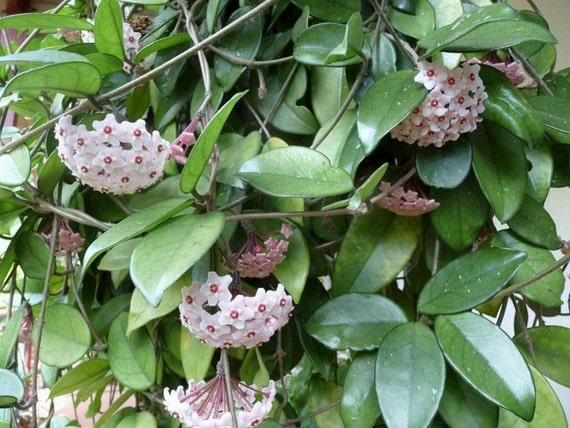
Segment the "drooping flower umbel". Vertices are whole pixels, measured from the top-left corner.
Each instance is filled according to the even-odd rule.
[[[432,199],[427,199],[417,195],[419,194],[412,190],[406,190],[401,186],[395,189],[388,195],[378,200],[377,204],[383,208],[398,215],[411,217],[415,216],[419,216],[432,211],[439,207],[440,203]],[[380,189],[385,192],[391,188],[391,184],[383,181],[380,185]]]
[[[521,84],[526,80],[527,76],[521,64],[515,61],[509,56],[504,59],[500,57],[496,51],[490,51],[485,57],[480,60],[474,58],[469,61],[471,63],[480,63],[491,66],[504,73],[515,86]]]
[[[78,253],[83,250],[84,238],[78,233],[73,231],[65,218],[60,218],[60,226],[58,231],[55,249],[55,255],[60,256]],[[47,243],[51,245],[52,236],[51,234],[42,234]]]
[[[125,121],[118,123],[113,114],[108,114],[102,121],[93,121],[93,130],[89,130],[83,125],[73,125],[71,116],[67,115],[61,118],[56,125],[55,134],[58,141],[58,152],[60,157],[78,180],[98,191],[120,195],[133,193],[150,186],[161,178],[165,163],[170,154],[169,143],[161,138],[158,131],[148,132],[142,119],[132,122]]]
[[[171,392],[167,387],[164,391],[164,403],[166,408],[171,414],[189,427],[204,427],[232,428],[232,417],[230,411],[232,406],[235,410],[238,427],[252,427],[260,424],[267,416],[271,408],[276,392],[274,381],[270,380],[269,385],[259,391],[255,385],[250,385],[232,378],[230,379],[232,396],[228,397],[225,381],[225,375],[222,365],[218,362],[217,374],[210,382],[201,381],[197,383],[192,379],[190,379],[186,390],[181,386]]]
[[[278,284],[276,290],[267,290],[259,288],[254,296],[247,296],[243,294],[232,294],[230,288],[234,282],[230,275],[220,276],[214,272],[209,272],[207,281],[203,284],[195,281],[190,286],[182,288],[182,302],[179,307],[181,322],[193,334],[206,343],[218,348],[239,347],[251,348],[268,341],[277,330],[287,323],[292,312],[293,308],[291,297],[286,294],[282,284]]]
[[[439,61],[431,63],[422,60],[419,64],[419,72],[415,78],[415,82],[422,83],[429,92],[423,102],[417,107],[399,124],[391,132],[392,137],[410,144],[416,143],[420,146],[434,145],[440,148],[445,142],[458,140],[460,134],[473,131],[481,120],[479,115],[484,109],[483,103],[487,97],[483,83],[478,75],[480,66],[476,64],[464,63],[462,67],[451,70],[446,67]]]

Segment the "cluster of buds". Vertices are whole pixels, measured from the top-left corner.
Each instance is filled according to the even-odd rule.
[[[505,74],[515,86],[519,85],[526,80],[527,76],[521,64],[511,59],[512,58],[503,59],[498,55],[496,51],[490,51],[482,60],[474,59],[470,60],[471,63],[481,63],[495,68]]]
[[[61,219],[56,241],[55,254],[57,256],[62,256],[70,254],[78,253],[83,250],[84,238],[78,233],[73,231],[65,219]],[[51,234],[41,234],[48,244],[51,244],[52,235]]]
[[[243,294],[232,294],[230,288],[234,282],[230,274],[220,277],[214,272],[209,272],[207,281],[201,285],[196,280],[190,286],[182,289],[182,302],[179,307],[182,324],[192,333],[204,342],[218,348],[239,347],[252,348],[268,341],[275,332],[288,322],[293,309],[292,298],[286,294],[282,284],[278,284],[277,289],[273,290],[257,289],[255,296],[247,296]]]
[[[401,185],[384,197],[380,198],[377,202],[379,206],[398,215],[411,217],[414,216],[419,216],[432,211],[439,207],[440,203],[432,199],[427,199],[417,195],[419,194],[412,190],[405,190]],[[389,182],[382,181],[379,188],[384,192],[388,192],[392,186]]]
[[[55,134],[58,141],[58,152],[60,157],[78,180],[98,191],[120,195],[134,193],[152,185],[161,178],[165,164],[170,154],[169,143],[162,139],[156,130],[151,134],[145,129],[145,122],[141,119],[133,123],[127,121],[117,122],[113,114],[108,114],[103,120],[93,122],[93,130],[89,130],[83,125],[73,125],[71,116],[67,115],[61,118],[56,125]]]
[[[440,148],[445,142],[458,140],[460,134],[473,131],[481,120],[479,115],[484,109],[483,103],[487,97],[483,83],[478,74],[480,66],[476,64],[464,63],[462,67],[450,70],[439,61],[431,63],[423,61],[419,63],[419,72],[415,78],[415,82],[422,83],[429,92],[427,96],[421,104],[413,110],[408,117],[390,131],[392,137],[410,144],[416,143],[420,146],[434,145]]]
[[[274,382],[270,381],[267,387],[259,391],[255,385],[249,385],[234,379],[230,379],[231,387],[231,397],[227,394],[225,373],[221,364],[219,362],[216,376],[208,382],[201,381],[197,383],[192,379],[188,381],[189,386],[186,390],[181,386],[171,392],[167,387],[164,391],[164,401],[166,409],[174,416],[189,427],[210,427],[233,428],[231,409],[233,407],[238,427],[252,427],[260,424],[267,416],[272,407],[272,403],[276,393]]]

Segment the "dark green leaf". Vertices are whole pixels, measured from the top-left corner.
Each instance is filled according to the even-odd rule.
[[[12,407],[16,403],[24,398],[24,384],[18,375],[12,371],[0,368],[0,408]]]
[[[376,361],[375,379],[377,396],[383,418],[387,425],[391,427],[425,427],[435,414],[444,389],[445,373],[445,364],[443,356],[433,333],[426,325],[419,323],[406,323],[396,327],[385,336],[379,348]]]
[[[16,256],[25,275],[29,278],[40,279],[44,279],[50,262],[50,250],[47,243],[39,234],[33,233],[26,233],[21,235],[17,241],[16,248]]]
[[[528,102],[542,120],[546,129],[547,134],[551,136],[556,142],[570,144],[570,98],[550,96],[529,97]]]
[[[77,391],[94,382],[105,375],[109,370],[109,360],[96,358],[85,361],[70,370],[61,377],[58,380],[50,390],[50,398],[72,393]]]
[[[146,45],[138,51],[136,55],[133,59],[133,63],[138,63],[146,57],[154,53],[164,49],[179,45],[179,44],[188,45],[190,44],[190,38],[189,33],[185,32],[183,33],[178,33],[163,37],[153,42]]]
[[[377,80],[384,76],[394,73],[396,70],[397,53],[393,42],[383,33],[381,33],[378,40],[371,53],[371,71],[376,81]]]
[[[362,50],[364,41],[362,17],[359,12],[355,12],[350,18],[347,23],[344,37],[341,43],[329,53],[325,61],[328,64],[334,63],[340,61],[349,59],[359,54]]]
[[[27,304],[21,304],[16,311],[13,312],[10,317],[4,325],[5,328],[0,336],[0,369],[8,368],[9,365],[14,356],[14,348],[16,345],[22,325],[22,320],[28,309]]]
[[[301,8],[308,6],[311,15],[325,21],[346,22],[354,12],[360,11],[361,3],[359,0],[329,0],[325,2],[318,0],[293,0],[294,3]]]
[[[457,313],[474,307],[488,300],[506,284],[526,257],[526,253],[500,248],[484,248],[459,257],[447,264],[428,281],[421,292],[418,301],[418,310],[429,315]]]
[[[101,0],[95,12],[95,20],[94,31],[95,45],[99,52],[109,54],[121,59],[125,58],[123,36],[123,21],[121,8],[117,0]]]
[[[528,178],[526,191],[528,195],[538,202],[543,203],[548,195],[553,177],[554,161],[552,153],[548,141],[544,140],[534,148],[525,147],[525,151],[527,160],[531,165],[527,174]]]
[[[369,215],[356,217],[353,221],[342,243],[333,271],[333,286],[332,291],[335,296],[350,292],[377,292],[392,282],[410,260],[419,242],[421,231],[421,218],[398,216],[390,212],[376,208]]]
[[[38,190],[44,195],[51,196],[55,188],[65,173],[66,169],[57,152],[55,150],[47,159],[46,163],[42,167],[38,177]]]
[[[388,19],[395,29],[404,34],[412,37],[416,39],[420,39],[428,35],[435,27],[435,13],[434,9],[428,0],[419,0],[415,2],[415,10],[413,14],[403,12],[393,7],[388,7],[387,12]]]
[[[369,154],[375,149],[381,138],[400,122],[418,105],[422,102],[427,93],[423,86],[414,82],[415,70],[401,70],[381,78],[370,87],[364,95],[359,106],[357,123],[359,136],[365,149],[365,153]]]
[[[21,145],[7,153],[0,155],[0,184],[5,186],[12,187],[20,185],[27,180],[30,173],[31,167],[29,150],[26,145]]]
[[[263,192],[272,196],[289,197],[321,197],[346,193],[352,190],[352,179],[345,171],[339,168],[332,167],[328,159],[320,152],[299,146],[290,146],[269,151],[258,155],[243,164],[239,171],[238,175]]]
[[[321,125],[323,126],[333,118],[340,108],[348,93],[349,89],[346,76],[346,69],[342,67],[316,67],[311,71],[310,78],[310,87],[313,112]]]
[[[484,126],[479,126],[477,130],[470,134],[473,152],[473,168],[478,181],[497,218],[502,222],[509,221],[516,213],[524,201],[527,176],[526,158],[522,141],[500,127],[487,122]]]
[[[84,19],[75,17],[55,14],[37,13],[24,13],[7,16],[0,18],[0,28],[5,29],[36,29],[57,31],[62,28],[67,29],[85,30],[90,31],[93,29],[93,24]]]
[[[341,397],[342,391],[341,386],[333,382],[327,382],[321,377],[316,375],[311,378],[309,384],[309,388],[307,406],[310,411],[315,412],[314,419],[317,427],[339,427],[343,425],[340,417],[338,405],[331,406],[333,403],[337,403]],[[327,411],[323,412],[325,407],[330,407]]]
[[[416,167],[418,174],[423,182],[433,187],[450,189],[458,187],[468,175],[471,167],[472,155],[471,145],[465,140],[461,140],[457,142],[447,144],[440,148],[432,147],[426,147],[422,148],[417,152],[416,163]]]
[[[228,184],[239,188],[244,189],[245,185],[236,174],[241,165],[259,153],[261,146],[261,135],[257,130],[245,136],[235,133],[222,134],[218,140],[219,160],[216,179],[220,182]]]
[[[489,400],[511,411],[526,420],[532,419],[535,405],[535,390],[530,370],[521,355],[508,336],[498,327],[491,322],[480,316],[468,312],[455,315],[439,315],[435,321],[435,333],[440,346],[446,358],[452,367],[470,384]]]
[[[306,324],[306,331],[326,346],[334,350],[354,349],[353,350],[373,349],[378,347],[382,339],[393,327],[406,321],[406,317],[401,309],[390,300],[380,295],[370,294],[349,293],[339,297],[334,298],[317,309]]]
[[[561,247],[561,243],[556,230],[556,225],[554,221],[547,211],[537,202],[533,199],[527,196],[518,212],[508,222],[509,227],[520,236],[531,243],[543,248],[554,250]]]

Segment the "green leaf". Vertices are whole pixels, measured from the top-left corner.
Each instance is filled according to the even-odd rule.
[[[310,318],[305,327],[308,333],[326,346],[334,350],[340,350],[351,349],[356,350],[373,349],[379,346],[382,339],[393,327],[407,321],[403,311],[392,301],[380,295],[370,294],[349,293],[331,300],[318,308]]]
[[[544,140],[534,148],[525,147],[526,158],[530,165],[529,171],[527,173],[528,180],[527,181],[526,193],[537,202],[543,203],[548,195],[553,176],[554,164],[553,156],[548,141]]]
[[[394,44],[391,39],[387,37],[384,33],[380,33],[378,41],[372,48],[371,57],[371,71],[375,80],[377,80],[384,76],[394,73],[396,70],[397,53]]]
[[[219,161],[216,178],[218,182],[222,182],[241,189],[245,189],[245,185],[236,174],[242,164],[253,157],[258,154],[261,148],[261,134],[255,131],[245,136],[235,133],[222,134],[218,140]]]
[[[134,390],[143,390],[152,386],[155,380],[157,365],[154,347],[152,340],[145,329],[140,329],[136,330],[129,336],[127,336],[128,314],[122,313],[119,317],[114,320],[111,327],[108,338],[108,356],[111,370],[116,379],[123,385]]]
[[[513,235],[506,231],[501,231],[492,241],[492,245],[506,247],[527,253],[528,257],[522,264],[519,269],[511,279],[510,284],[518,283],[544,270],[554,263],[555,259],[551,252],[545,249],[530,245],[519,240]],[[548,307],[558,307],[562,304],[561,297],[564,290],[565,278],[561,270],[556,270],[518,291],[521,294],[539,304]]]
[[[190,193],[195,187],[200,177],[210,158],[211,154],[225,124],[236,103],[246,94],[246,91],[236,94],[223,106],[219,110],[212,118],[199,137],[196,143],[189,154],[187,163],[185,165],[180,178],[180,189],[185,193]]]
[[[182,327],[180,337],[179,344],[182,363],[186,379],[193,379],[197,381],[205,379],[210,368],[211,362],[216,348],[204,343],[194,335],[190,333],[188,329]]]
[[[493,404],[481,395],[453,372],[446,372],[445,388],[438,411],[448,426],[459,426],[463,428],[496,428],[499,414],[498,407]]]
[[[340,416],[345,426],[353,428],[367,428],[373,426],[380,415],[380,411],[375,388],[374,376],[376,359],[376,354],[372,353],[359,353],[352,362],[349,368],[344,382],[340,405]]]
[[[137,64],[142,60],[148,56],[154,53],[177,45],[182,44],[190,45],[191,40],[189,34],[186,32],[182,33],[177,33],[163,37],[151,43],[147,44],[139,50],[133,59],[133,63]]]
[[[86,354],[91,344],[91,335],[86,321],[78,310],[66,304],[55,304],[48,307],[46,311],[39,356],[42,363],[55,367],[62,368],[67,367],[76,362]],[[33,332],[37,335],[37,329]]]
[[[27,232],[21,235],[18,239],[16,245],[16,256],[24,273],[28,278],[39,279],[45,279],[48,266],[50,262],[50,250],[46,242],[39,234]]]
[[[20,401],[24,398],[24,384],[18,375],[12,371],[0,368],[0,408],[5,408],[12,407],[16,403]]]
[[[150,428],[154,428],[158,427],[156,419],[153,414],[148,411],[140,411],[135,414],[130,415],[121,420],[116,426],[116,428],[134,428],[141,427]]]
[[[348,207],[349,209],[354,210],[360,207],[363,202],[377,189],[381,180],[385,174],[388,168],[388,163],[384,163],[378,168],[368,177],[364,183],[355,190],[355,194],[351,198]]]
[[[126,269],[128,270],[130,266],[130,262],[133,252],[136,247],[141,242],[142,238],[135,238],[116,245],[109,250],[101,259],[97,267],[98,270],[111,271],[118,271]]]
[[[169,200],[157,203],[139,211],[126,218],[98,237],[86,250],[83,260],[83,268],[81,274],[81,280],[85,275],[88,268],[95,259],[101,254],[116,245],[142,234],[158,225],[189,206],[193,201],[187,201],[176,199]]]
[[[286,290],[291,296],[294,302],[298,304],[304,289],[310,269],[310,259],[309,248],[302,232],[298,228],[293,225],[293,234],[288,238],[289,245],[285,260],[277,266],[273,273],[279,282],[283,284]]]
[[[359,12],[355,12],[350,18],[347,23],[344,37],[342,43],[340,44],[329,53],[325,61],[328,64],[351,58],[359,54],[362,50],[364,41],[362,17]]]
[[[60,158],[56,150],[48,158],[40,170],[38,178],[38,189],[44,196],[51,196],[54,190],[64,175],[66,170],[65,165]]]
[[[500,408],[499,418],[497,428],[539,428],[562,427],[567,426],[567,419],[563,408],[555,392],[552,387],[544,377],[533,367],[529,366],[532,374],[536,390],[536,406],[534,416],[532,421],[528,422],[506,410]]]
[[[509,227],[518,235],[531,243],[543,248],[554,250],[561,247],[561,243],[556,230],[556,225],[552,218],[542,205],[537,202],[533,199],[527,196],[518,212],[508,222]]]
[[[27,304],[21,304],[16,311],[13,312],[10,317],[5,323],[3,332],[0,336],[0,369],[8,368],[8,367],[14,356],[14,348],[17,344],[20,331],[22,324],[22,320],[28,309]]]
[[[26,145],[20,145],[7,153],[0,155],[0,184],[5,186],[12,187],[19,186],[27,180],[31,170],[30,157],[29,151]]]
[[[542,121],[548,135],[552,137],[558,143],[570,144],[570,120],[568,115],[570,115],[570,98],[553,96],[537,96],[528,98],[528,102],[536,112]]]
[[[472,155],[472,150],[470,144],[464,139],[453,143],[447,144],[442,147],[424,147],[418,150],[416,158],[416,168],[419,176],[423,182],[433,187],[450,189],[455,188],[462,183],[469,173],[471,167]]]
[[[101,85],[101,76],[97,68],[85,59],[85,62],[70,62],[54,64],[50,64],[30,70],[22,72],[13,77],[6,85],[3,92],[4,96],[10,92],[47,91],[52,91],[64,94],[73,97],[85,97],[97,93]]]
[[[94,29],[95,46],[99,52],[109,54],[121,59],[125,58],[123,36],[123,21],[121,8],[117,0],[101,0],[95,12]]]
[[[93,24],[82,18],[55,14],[37,13],[23,13],[7,16],[0,18],[0,29],[18,29],[22,30],[29,29],[50,30],[57,31],[60,29],[71,29],[92,31]]]
[[[529,349],[529,342],[523,333],[517,334],[512,340],[528,361],[535,361],[537,369],[543,374],[558,383],[570,388],[570,373],[568,369],[570,362],[570,328],[559,326],[541,326],[528,329],[527,331],[533,350],[532,355]]]
[[[420,294],[417,305],[420,312],[429,315],[446,314],[455,313],[470,309],[492,298],[510,279],[527,256],[524,252],[498,248],[484,248],[459,257],[447,264],[432,277],[425,285]]]
[[[439,344],[449,364],[470,384],[489,400],[511,411],[526,420],[533,418],[535,403],[535,390],[530,370],[521,355],[508,336],[498,327],[491,322],[480,316],[468,312],[454,315],[440,315],[435,320],[435,333]]]
[[[410,260],[414,253],[419,242],[421,233],[421,218],[398,216],[390,212],[377,208],[368,215],[355,217],[343,241],[334,265],[332,294],[337,295],[352,292],[377,292],[392,282]]]
[[[331,405],[338,402],[342,393],[342,387],[333,382],[328,382],[318,375],[314,375],[311,379],[308,386],[307,408],[315,414],[314,418],[317,428],[336,427],[340,427],[343,425],[340,417],[338,405]],[[328,407],[328,410],[324,411],[322,410]]]
[[[109,360],[96,358],[87,360],[70,370],[57,380],[57,381],[50,390],[50,394],[49,397],[52,398],[72,393],[81,389],[89,385],[104,376],[109,370]]]
[[[413,14],[402,12],[393,7],[387,7],[387,14],[388,18],[395,29],[404,34],[412,37],[416,39],[420,39],[428,35],[435,27],[435,21],[436,17],[434,9],[428,0],[420,0],[415,2],[415,10]]]
[[[524,200],[527,177],[526,175],[527,165],[522,141],[500,127],[488,122],[483,126],[479,126],[470,136],[473,152],[473,168],[478,181],[497,218],[502,222],[508,221],[514,216],[521,206]]]
[[[38,51],[33,51],[17,53],[0,57],[0,64],[9,65],[17,65],[22,67],[29,68],[49,64],[76,62],[87,62],[84,56],[79,54],[70,52],[52,50],[54,51],[49,51],[49,56],[43,49]]]
[[[312,107],[313,112],[322,127],[333,118],[339,110],[349,91],[346,74],[346,69],[343,67],[316,67],[311,70],[310,77],[310,87]]]
[[[337,22],[345,22],[356,12],[360,11],[361,3],[359,0],[329,0],[325,2],[318,0],[293,0],[294,4],[301,8],[308,7],[311,15],[322,20]]]
[[[214,211],[203,215],[195,214],[179,216],[167,221],[145,236],[142,241],[135,249],[132,256],[130,270],[131,277],[135,285],[150,305],[156,307],[160,302],[165,291],[204,255],[216,241],[222,232],[224,225],[224,215],[220,212]],[[157,254],[161,255],[157,259]]]
[[[131,298],[131,293],[122,293],[106,301],[95,314],[92,319],[93,326],[99,335],[103,336],[107,336],[112,321],[118,317],[123,312],[128,310]]]
[[[344,170],[332,167],[328,159],[318,151],[299,146],[290,146],[269,151],[258,155],[243,164],[238,173],[239,176],[247,181],[252,185],[268,195],[286,197],[320,197],[340,194],[352,191],[352,179]]]
[[[427,93],[423,86],[414,82],[415,70],[400,70],[379,79],[366,91],[359,105],[357,123],[359,136],[367,156],[375,149],[382,137],[405,118],[418,105],[423,101]]]
[[[445,371],[445,364],[443,356],[433,333],[426,325],[419,323],[406,323],[396,327],[385,336],[378,350],[375,374],[376,391],[381,412],[384,420],[389,427],[425,427],[435,414],[444,389]]]

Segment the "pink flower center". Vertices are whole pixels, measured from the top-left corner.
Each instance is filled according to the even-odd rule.
[[[426,76],[429,78],[433,77],[435,74],[435,70],[431,69],[429,69],[428,71],[427,69]]]
[[[445,116],[438,116],[437,121],[440,122],[444,122],[445,120]]]
[[[245,335],[249,338],[253,338],[256,334],[256,332],[254,331],[250,331]]]
[[[122,184],[123,183],[125,183],[129,182],[129,177],[125,176],[124,175],[121,179]]]
[[[476,78],[474,73],[470,73],[469,75],[469,79],[472,81],[475,81]]]
[[[257,308],[258,312],[262,313],[266,311],[266,305],[262,303],[260,304],[259,304]]]
[[[134,160],[136,164],[140,165],[143,161],[142,157],[140,156],[136,156]]]
[[[281,298],[279,301],[279,306],[284,307],[286,305],[287,301],[285,298]]]
[[[235,310],[231,310],[229,315],[231,316],[229,317],[235,320],[238,319],[240,314],[238,310],[234,309]]]
[[[189,295],[187,295],[185,299],[185,300],[188,305],[192,305],[194,301],[193,297]]]
[[[152,171],[149,175],[150,178],[153,178],[158,174],[154,171]]]
[[[456,82],[455,78],[451,77],[449,77],[447,81],[448,85],[452,86],[452,84],[453,86]]]
[[[109,165],[110,164],[112,163],[112,159],[111,156],[107,156],[109,155],[105,156],[103,160],[105,164]]]
[[[433,99],[430,101],[430,105],[433,107],[437,107],[439,105],[439,101],[437,99]]]
[[[159,152],[159,153],[163,151],[164,150],[164,146],[161,144],[160,143],[157,147],[157,152]]]
[[[106,134],[111,134],[113,130],[111,126],[107,125],[105,127],[104,125],[103,132]]]
[[[461,97],[458,97],[457,102],[457,104],[461,105],[464,104],[465,100],[463,96],[459,96]]]
[[[214,333],[216,330],[215,326],[214,326],[210,324],[209,326],[208,324],[206,328],[209,333]]]
[[[214,294],[216,294],[219,290],[219,285],[214,283],[215,284],[211,284],[209,288],[211,293]]]
[[[142,134],[141,130],[137,128],[133,130],[133,135],[136,137],[140,137]]]
[[[83,146],[85,144],[85,140],[84,139],[80,137],[80,138],[77,139],[77,145],[79,146]]]
[[[81,170],[83,173],[87,173],[89,170],[90,169],[86,166],[81,166]]]

